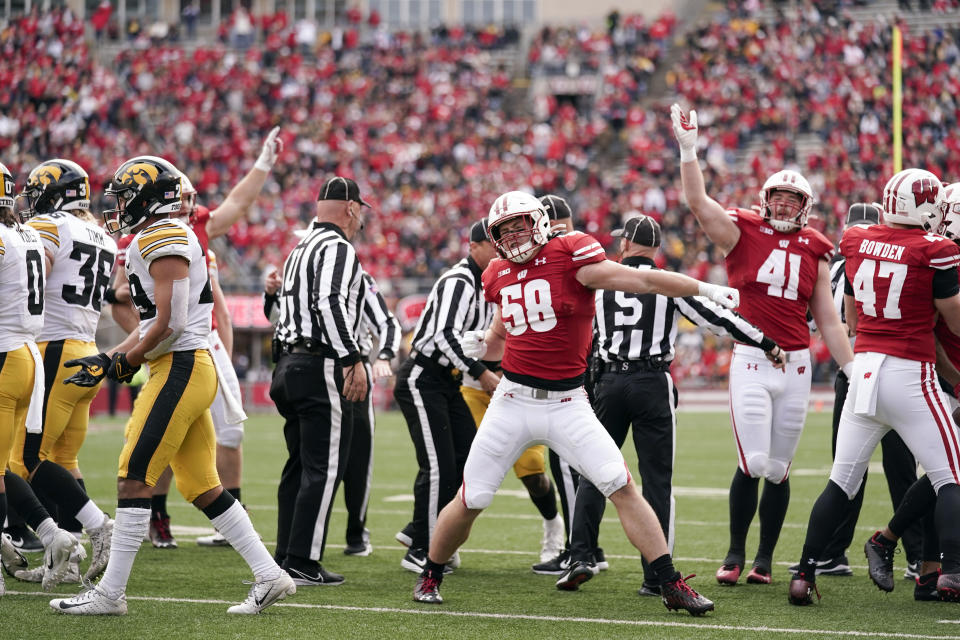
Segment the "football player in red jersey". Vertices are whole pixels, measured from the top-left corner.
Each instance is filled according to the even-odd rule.
[[[846,259],[845,306],[848,324],[856,331],[855,358],[852,376],[838,431],[836,454],[829,481],[811,511],[798,574],[791,581],[789,601],[797,605],[811,604],[815,583],[815,562],[832,528],[828,525],[843,516],[850,499],[856,494],[873,450],[886,431],[896,430],[924,469],[937,496],[936,525],[942,556],[942,573],[936,583],[941,600],[960,601],[960,451],[957,433],[949,414],[949,400],[939,386],[934,368],[936,353],[934,329],[939,313],[952,333],[960,335],[960,288],[956,269],[960,262],[960,247],[932,231],[939,228],[943,215],[943,186],[935,175],[922,169],[908,169],[893,176],[883,190],[884,225],[849,228],[841,238],[840,251]],[[878,532],[864,545],[869,564],[891,566],[896,544]],[[871,574],[881,590],[892,590],[892,575],[879,580]]]
[[[729,284],[741,291],[740,313],[783,348],[788,356],[786,370],[776,370],[761,350],[741,344],[735,345],[730,368],[729,387],[732,425],[738,462],[729,493],[730,546],[716,577],[721,584],[736,585],[745,564],[745,539],[758,506],[759,479],[766,479],[759,502],[760,542],[747,582],[769,585],[774,551],[789,503],[789,471],[804,424],[811,384],[810,336],[805,314],[809,309],[833,358],[847,372],[854,356],[832,299],[828,265],[834,246],[822,234],[805,226],[814,199],[808,182],[796,171],[781,170],[766,180],[761,191],[759,213],[744,209],[725,209],[706,194],[704,181],[696,155],[698,131],[695,110],[687,117],[676,103],[672,108],[673,129],[680,145],[682,184],[687,203],[707,236],[724,253]]]
[[[501,195],[492,205],[488,219],[488,233],[500,257],[492,260],[483,273],[484,297],[500,306],[487,333],[487,358],[502,358],[503,375],[479,427],[467,459],[458,496],[443,509],[434,528],[427,564],[413,592],[416,602],[442,603],[439,591],[445,562],[466,541],[475,518],[490,504],[508,469],[521,453],[533,444],[547,444],[613,501],[629,540],[649,559],[661,585],[663,602],[670,609],[684,609],[697,616],[713,609],[713,603],[689,587],[673,565],[664,536],[654,512],[637,491],[619,449],[594,414],[583,386],[587,354],[592,338],[595,289],[612,289],[639,293],[654,292],[672,296],[703,295],[729,308],[738,304],[738,293],[732,289],[704,283],[680,274],[651,270],[639,271],[607,260],[602,246],[591,236],[579,232],[551,235],[549,217],[542,203],[530,194],[514,191]]]

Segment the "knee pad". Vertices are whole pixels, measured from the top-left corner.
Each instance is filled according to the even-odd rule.
[[[486,487],[478,487],[474,484],[469,491],[466,485],[462,485],[459,494],[460,498],[468,509],[474,509],[481,510],[489,507],[493,500],[495,493],[495,489],[491,490]]]
[[[243,423],[233,424],[216,424],[215,429],[217,445],[228,448],[235,449],[241,445],[244,433],[244,427]]]
[[[587,477],[606,498],[624,486],[629,482],[629,475],[626,468],[623,464],[611,462],[603,465],[593,472]]]
[[[766,463],[766,468],[764,472],[764,476],[767,481],[775,484],[779,484],[786,480],[789,469],[789,463],[780,460],[768,459]]]
[[[770,462],[766,453],[758,452],[745,454],[745,464],[746,466],[745,473],[751,477],[755,478],[768,477],[768,470]]]

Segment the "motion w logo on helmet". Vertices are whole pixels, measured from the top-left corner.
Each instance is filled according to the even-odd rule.
[[[915,181],[912,186],[916,207],[926,203],[936,204],[938,193],[941,186],[930,179],[926,178],[922,178]]]
[[[149,183],[156,182],[159,175],[159,169],[154,165],[147,163],[137,163],[127,168],[127,169],[120,178],[121,183],[127,185],[135,183],[141,187]]]

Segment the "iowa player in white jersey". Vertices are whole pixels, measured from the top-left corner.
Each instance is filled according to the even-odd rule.
[[[78,453],[87,432],[90,404],[100,385],[87,388],[60,384],[69,374],[63,366],[66,361],[96,354],[95,333],[100,315],[102,299],[116,255],[116,243],[97,224],[89,212],[90,184],[86,171],[71,160],[52,159],[33,168],[19,197],[27,202],[20,215],[38,234],[43,246],[45,272],[43,327],[36,341],[43,361],[42,433],[31,433],[21,428],[15,433],[9,468],[28,481],[37,493],[46,496],[56,505],[60,524],[65,529],[79,533],[81,527],[89,533],[93,553],[90,565],[84,577],[89,580],[98,576],[106,566],[113,522],[87,495],[78,463]],[[15,571],[17,579],[41,583],[46,569],[40,567]],[[66,581],[80,582],[78,563],[72,560]]]
[[[42,363],[35,341],[43,325],[44,280],[43,246],[36,231],[21,225],[14,213],[14,180],[5,166],[0,164],[0,308],[0,470],[6,469],[15,434],[24,428],[37,433],[41,428],[40,406],[43,393]],[[82,550],[70,534],[58,528],[37,500],[30,488],[20,477],[8,472],[0,477],[0,523],[6,518],[8,497],[24,518],[36,531],[46,549],[44,565],[49,567],[43,578],[43,587],[48,590],[63,578],[70,556],[75,552],[82,555]],[[27,563],[3,540],[0,557],[8,571]],[[0,596],[4,591],[3,579],[0,573]]]
[[[140,313],[139,330],[108,352],[68,362],[68,366],[82,367],[69,381],[84,387],[96,384],[106,375],[122,382],[130,379],[143,363],[149,362],[149,379],[140,392],[125,431],[126,440],[119,459],[118,502],[109,563],[98,585],[72,598],[51,600],[51,607],[62,613],[85,615],[123,615],[127,610],[125,591],[136,553],[149,528],[151,488],[168,464],[172,467],[180,493],[200,509],[249,565],[256,579],[245,601],[228,609],[229,613],[254,614],[297,590],[291,578],[278,566],[260,540],[241,504],[222,488],[215,466],[215,436],[209,408],[217,389],[216,372],[208,349],[212,300],[203,250],[188,225],[171,217],[181,211],[181,173],[170,163],[154,156],[139,156],[120,165],[105,193],[117,199],[117,208],[103,212],[107,229],[112,232],[127,230],[136,234],[127,251],[125,266],[132,298]]]

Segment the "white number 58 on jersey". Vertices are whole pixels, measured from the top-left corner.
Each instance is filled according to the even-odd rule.
[[[552,306],[552,299],[549,282],[543,279],[536,279],[523,283],[518,283],[501,288],[501,314],[507,331],[512,335],[521,335],[529,328],[536,332],[545,332],[554,328],[557,323],[556,315]]]

